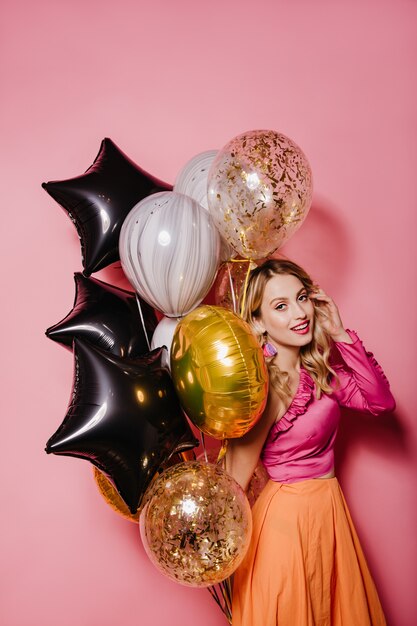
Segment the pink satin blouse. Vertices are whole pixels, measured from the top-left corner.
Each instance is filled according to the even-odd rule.
[[[394,411],[395,401],[390,391],[388,382],[381,368],[371,353],[366,351],[356,332],[348,330],[353,343],[336,342],[331,363],[339,378],[339,385],[332,383],[334,390],[332,394],[323,394],[318,401],[315,397],[315,384],[308,371],[301,367],[298,389],[284,416],[271,427],[263,448],[261,457],[270,478],[275,481],[289,483],[322,476],[334,468],[334,445],[340,418],[340,407],[346,407],[377,415],[383,412]]]

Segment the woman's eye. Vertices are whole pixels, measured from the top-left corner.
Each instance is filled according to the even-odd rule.
[[[285,306],[285,304],[283,303],[279,304],[274,308],[277,310],[283,310]]]
[[[302,294],[299,296],[299,300],[301,301],[305,301],[308,300],[308,295],[306,294]]]

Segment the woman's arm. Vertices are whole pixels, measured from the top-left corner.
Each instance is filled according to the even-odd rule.
[[[340,405],[346,407],[368,412],[377,415],[383,412],[393,411],[395,407],[395,401],[390,391],[389,384],[381,368],[371,353],[367,352],[356,334],[352,331],[345,330],[336,303],[319,288],[309,295],[314,302],[317,318],[323,329],[333,340],[343,364],[332,366],[338,375],[339,381],[339,386],[336,385],[334,393]]]
[[[351,342],[337,341],[334,344],[344,364],[332,365],[339,378],[339,385],[335,386],[334,394],[341,406],[368,412],[375,415],[395,410],[395,400],[390,390],[389,384],[382,369],[374,357],[372,353],[366,351],[356,332],[348,330],[348,334]]]
[[[278,415],[281,404],[277,395],[272,389],[270,389],[266,406],[261,418],[255,426],[247,433],[242,437],[228,440],[227,452],[225,458],[225,470],[240,484],[244,491],[247,490],[249,483],[257,465],[263,445],[270,429]]]

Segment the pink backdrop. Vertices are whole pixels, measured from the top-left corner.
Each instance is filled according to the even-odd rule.
[[[80,175],[93,161],[102,138],[109,135],[132,159],[154,175],[172,182],[181,166],[197,152],[220,147],[241,131],[262,127],[280,130],[298,142],[310,159],[315,179],[314,207],[302,228],[285,248],[285,254],[307,267],[338,303],[347,326],[357,330],[385,368],[399,405],[395,415],[378,419],[344,418],[338,446],[338,472],[391,625],[412,626],[416,618],[416,426],[414,402],[415,384],[411,376],[416,338],[415,210],[416,206],[416,94],[415,81],[417,4],[406,0],[378,1],[212,1],[204,5],[195,1],[91,0],[3,0],[1,21],[2,291],[1,423],[2,427],[1,622],[8,626],[115,626],[159,625],[220,626],[225,621],[207,591],[181,587],[162,577],[146,559],[135,526],[112,513],[96,490],[90,464],[72,458],[46,456],[43,445],[64,417],[72,383],[72,355],[44,337],[44,330],[67,314],[73,302],[73,272],[81,269],[78,238],[69,218],[40,187],[42,181]],[[120,271],[112,268],[98,275],[109,282],[120,281]]]

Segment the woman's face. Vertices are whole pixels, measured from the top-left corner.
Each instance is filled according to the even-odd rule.
[[[302,347],[312,341],[314,326],[314,307],[306,289],[298,278],[290,274],[284,275],[276,275],[269,279],[265,287],[260,313],[259,321],[263,330],[268,333],[268,340],[275,344],[277,348],[281,346],[295,346]]]

